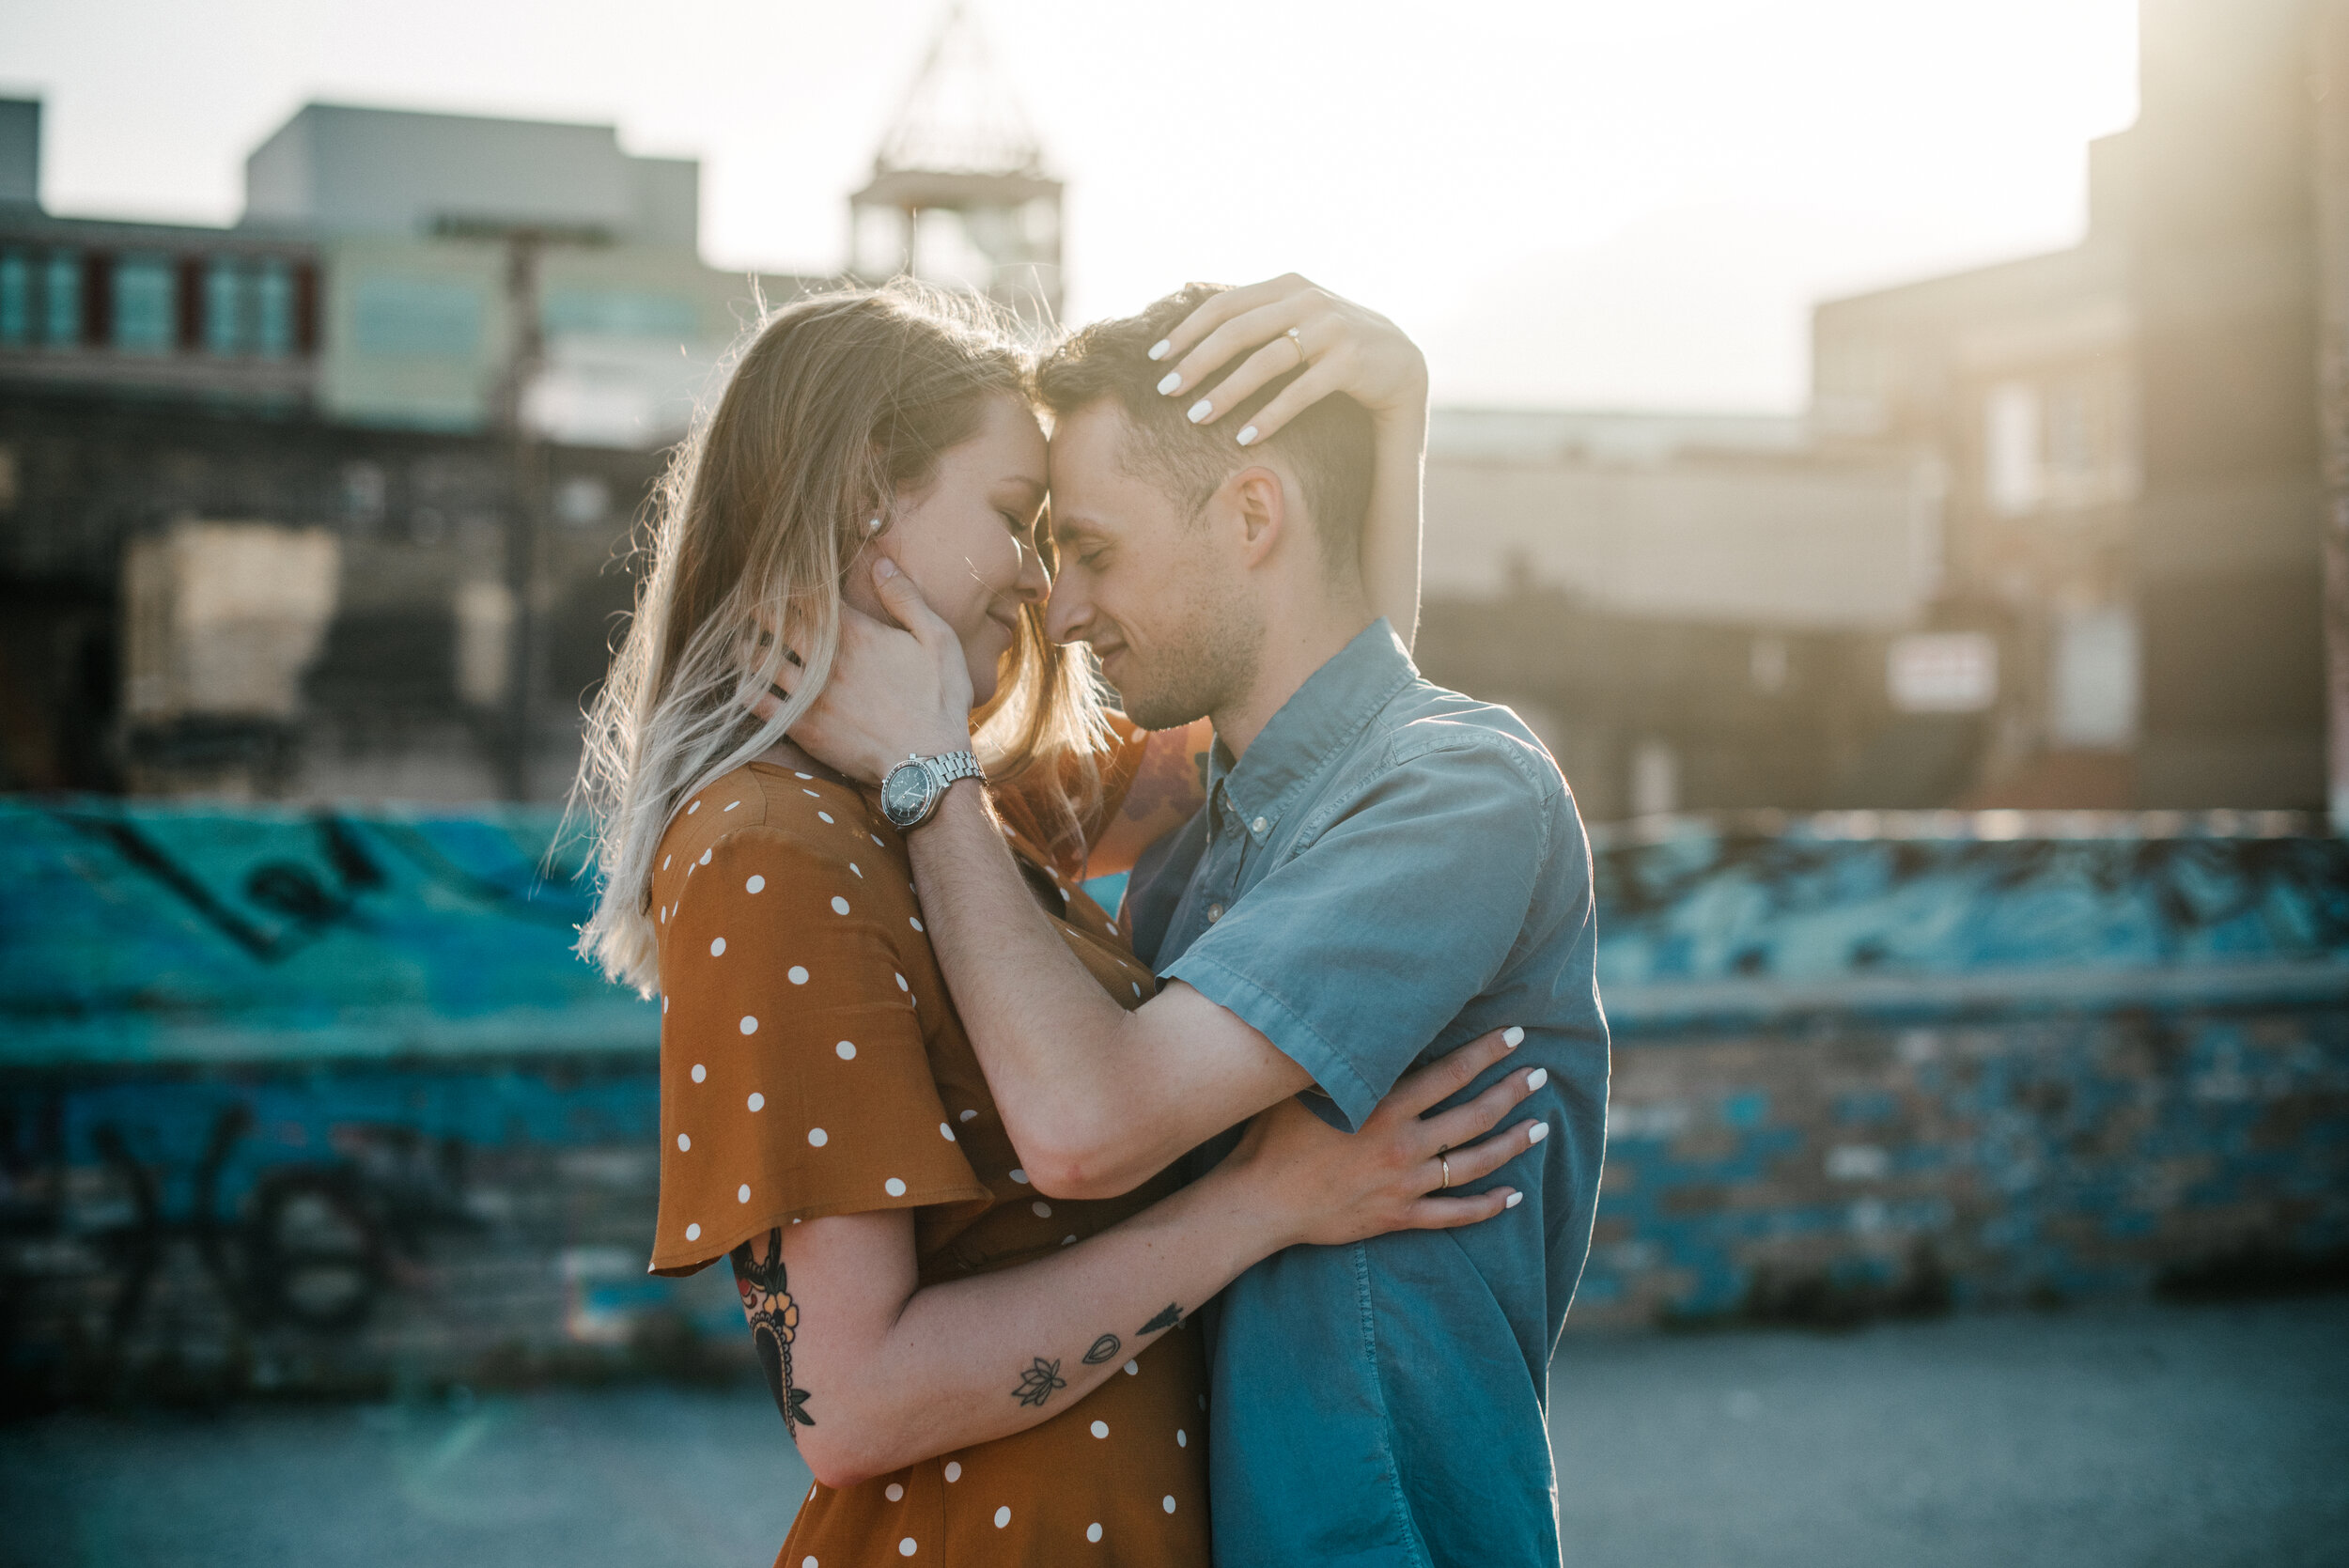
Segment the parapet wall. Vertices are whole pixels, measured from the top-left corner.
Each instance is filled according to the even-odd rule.
[[[75,802],[0,806],[0,1366],[10,1404],[172,1389],[370,1389],[396,1377],[479,1380],[729,1367],[745,1359],[739,1317],[723,1269],[675,1282],[643,1273],[657,1171],[656,1020],[649,1005],[601,983],[568,952],[584,896],[546,813],[428,815],[163,809]],[[2334,1267],[2349,1245],[2349,846],[2239,820],[2019,822],[1995,817],[1898,822],[1813,819],[1754,832],[1692,823],[1597,844],[1602,986],[1615,1032],[1614,1107],[1595,1244],[1571,1325],[1797,1319],[2104,1296]]]
[[[1688,823],[1597,845],[1601,980],[1615,1042],[1609,1147],[1594,1253],[1572,1320],[1579,1325],[1725,1318],[1807,1319],[2211,1287],[2337,1268],[2349,1242],[2349,843],[2267,833],[2258,819],[1983,816],[1819,817],[1763,834]]]

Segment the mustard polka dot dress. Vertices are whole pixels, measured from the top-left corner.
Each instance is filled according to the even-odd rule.
[[[831,777],[754,763],[700,792],[673,821],[657,856],[653,888],[661,979],[661,1168],[653,1271],[690,1275],[753,1237],[808,1219],[899,1207],[912,1209],[919,1276],[925,1285],[1032,1262],[1114,1224],[1173,1190],[1171,1172],[1117,1200],[1064,1202],[1037,1194],[1019,1166],[928,944],[903,841],[863,792]],[[871,1563],[1206,1565],[1208,1561],[1204,1365],[1198,1335],[1187,1327],[1159,1339],[1091,1393],[1024,1433],[943,1454],[852,1487],[813,1489],[777,1560],[780,1568],[839,1568]],[[1129,1009],[1156,988],[1105,913],[1017,830],[1011,844],[1062,909],[1057,924],[1088,971]],[[819,1389],[807,1410],[822,1420]]]

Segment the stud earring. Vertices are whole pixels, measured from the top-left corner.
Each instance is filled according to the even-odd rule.
[[[879,533],[882,525],[882,519],[877,516],[868,520],[863,527],[863,533],[867,538]]]

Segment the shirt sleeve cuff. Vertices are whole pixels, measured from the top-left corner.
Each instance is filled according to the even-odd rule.
[[[1344,1114],[1349,1130],[1358,1130],[1382,1097],[1362,1079],[1344,1055],[1290,1005],[1250,978],[1194,950],[1181,957],[1162,975],[1162,981],[1180,980],[1264,1034],[1274,1046],[1306,1070]]]

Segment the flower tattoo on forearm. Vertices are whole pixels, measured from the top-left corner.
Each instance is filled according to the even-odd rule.
[[[787,1432],[796,1441],[797,1428],[816,1424],[806,1409],[808,1392],[792,1385],[791,1349],[799,1322],[800,1309],[789,1294],[786,1270],[781,1253],[782,1234],[779,1227],[769,1233],[767,1255],[763,1261],[754,1258],[752,1243],[746,1240],[728,1255],[747,1319],[751,1327],[759,1363]]]
[[[1011,1392],[1021,1405],[1041,1407],[1054,1391],[1066,1387],[1066,1380],[1060,1375],[1061,1360],[1037,1357],[1021,1375],[1019,1386]]]

